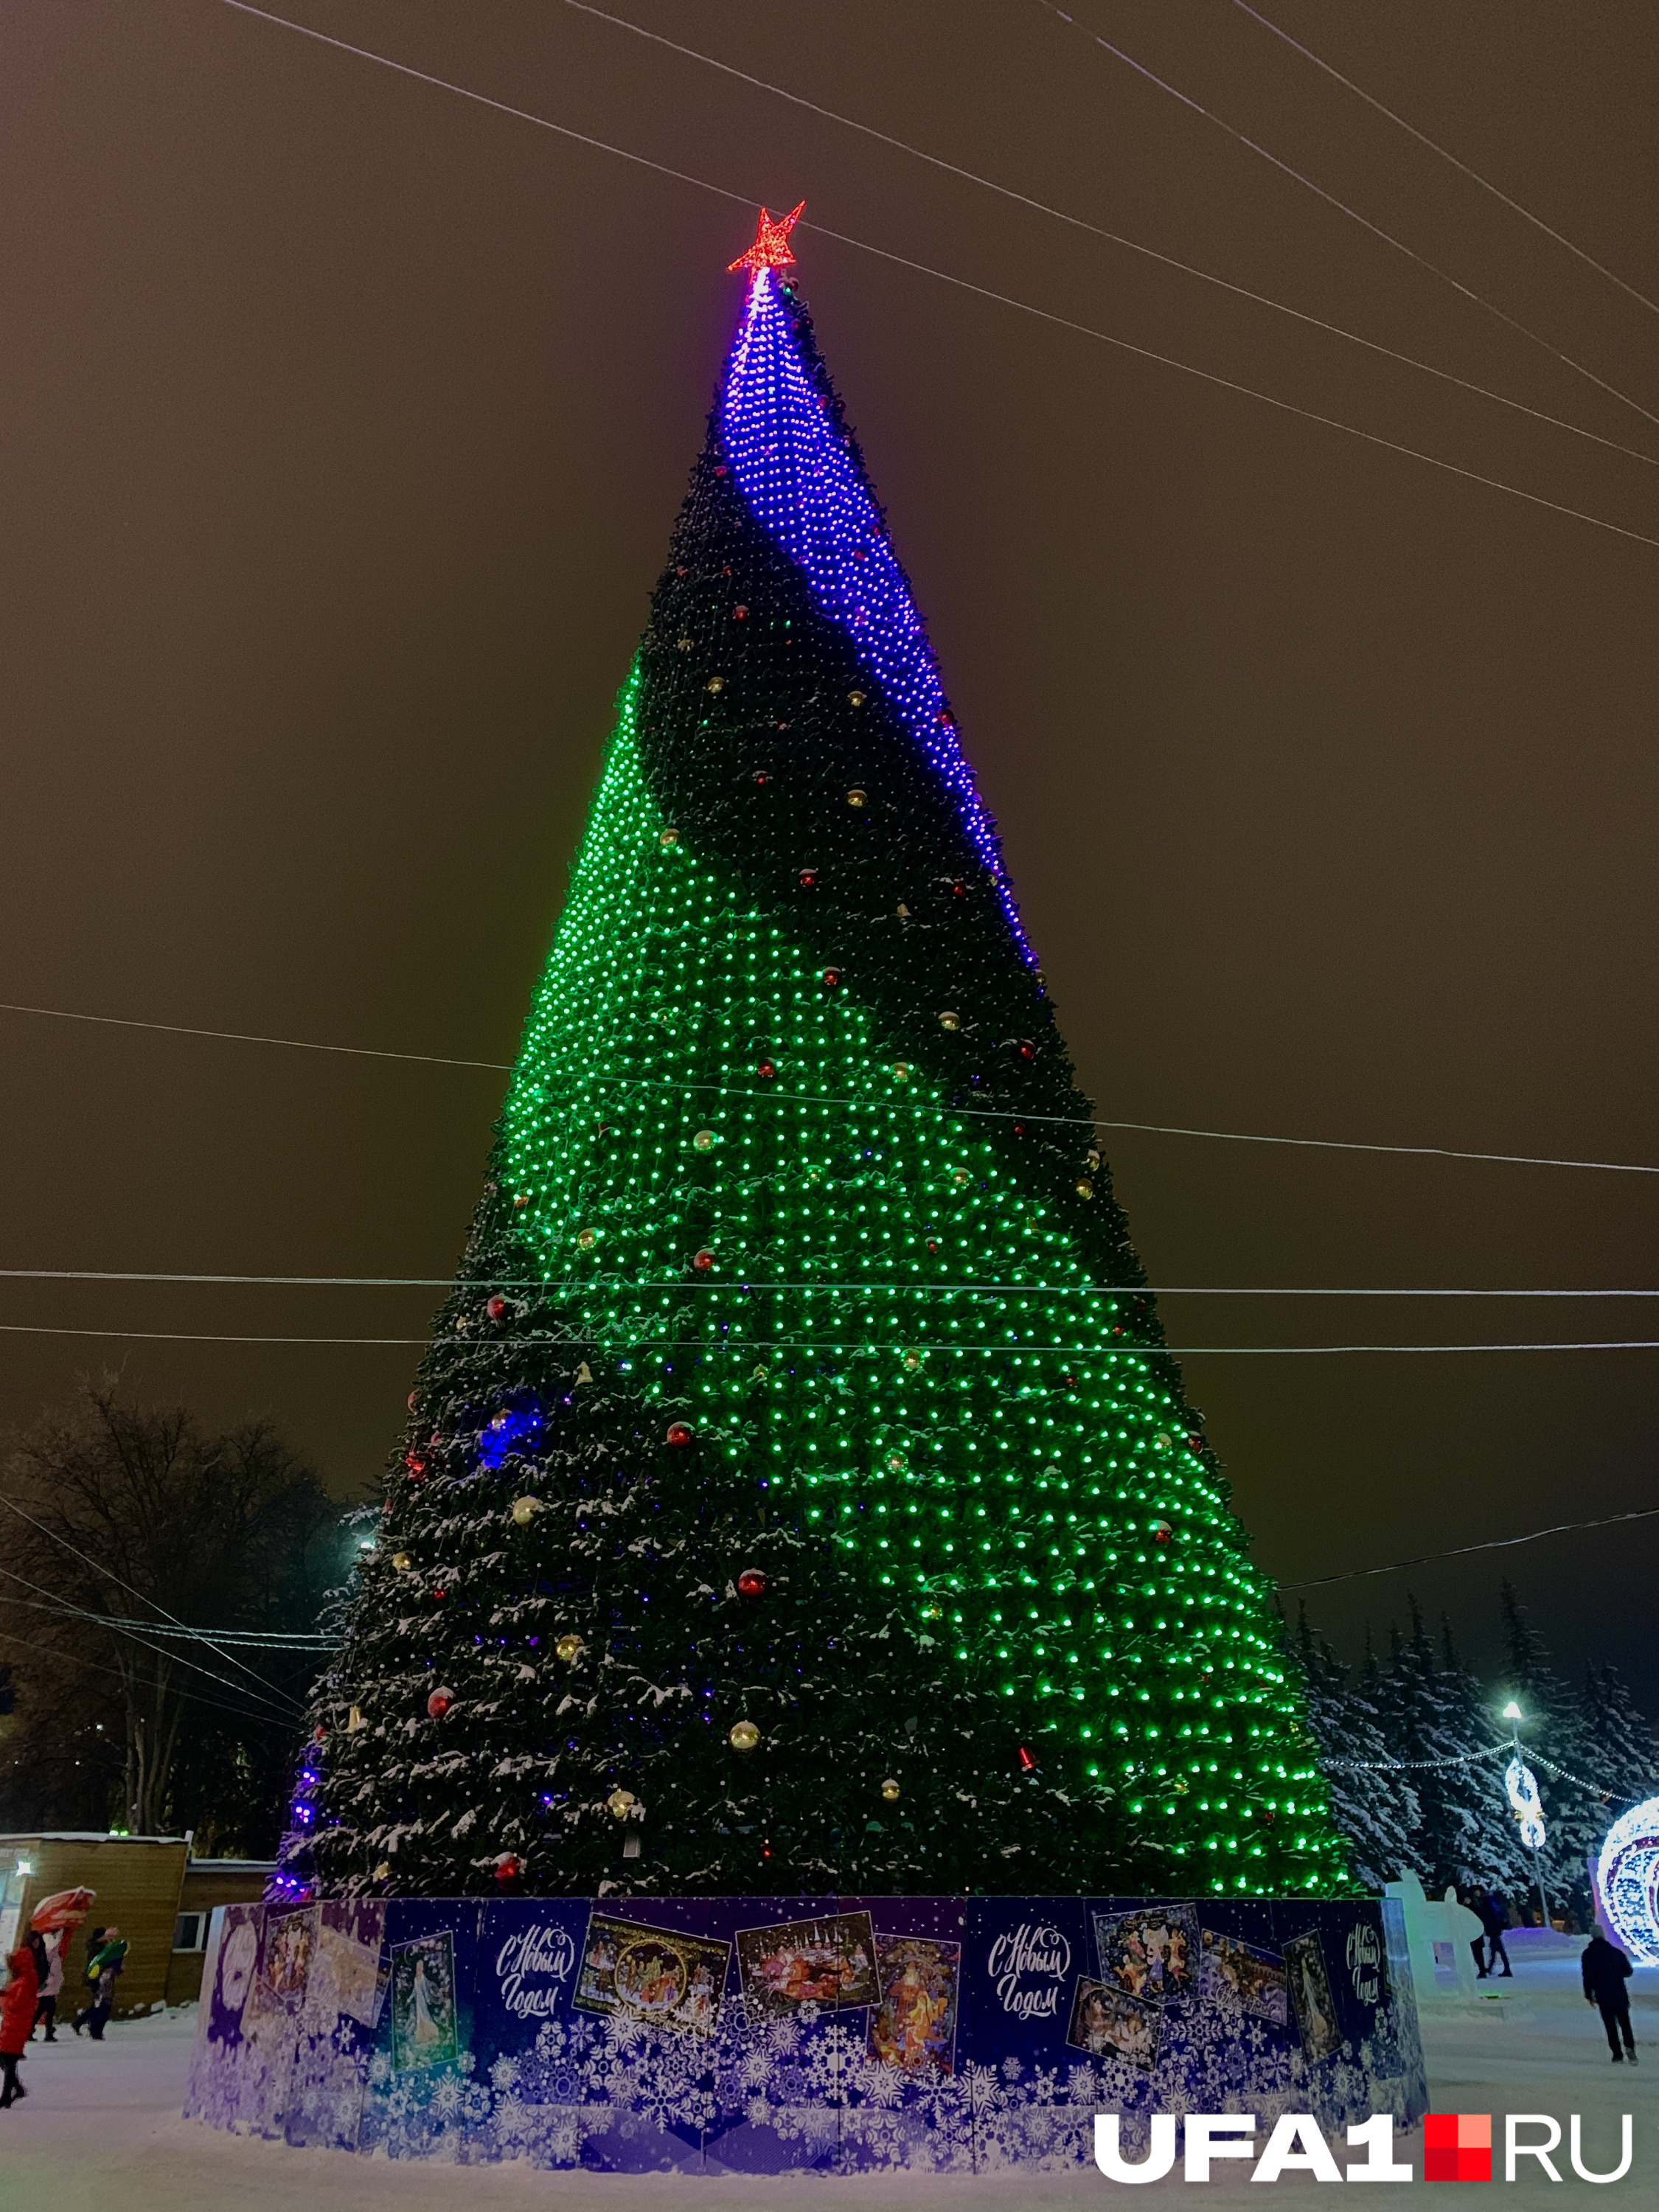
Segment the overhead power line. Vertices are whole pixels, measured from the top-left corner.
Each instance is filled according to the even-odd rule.
[[[948,160],[641,25],[591,4],[591,0],[563,0],[566,6],[886,146],[907,156],[1068,227],[1429,376],[1652,467],[1659,467],[1659,459],[1414,356],[1092,222]]]
[[[1039,3],[1147,81],[1220,130],[1333,208],[1581,377],[1655,425],[1659,425],[1658,416],[1486,297],[1234,126],[1058,5],[1056,0],[1037,0]]]
[[[1282,1591],[1299,1591],[1401,1571],[1421,1565],[1489,1551],[1522,1546],[1552,1535],[1643,1520],[1659,1516],[1659,1506],[1551,1526],[1519,1535],[1485,1540],[1411,1558],[1383,1565],[1353,1569],[1295,1583],[1282,1583],[1279,1586]]]
[[[1659,1299],[1659,1287],[1518,1287],[1196,1285],[939,1280],[931,1279],[804,1279],[684,1278],[604,1279],[606,1289],[618,1291],[727,1292],[836,1292],[854,1297],[916,1294],[1036,1297],[1066,1296],[1130,1299],[1139,1297],[1197,1297],[1507,1299],[1511,1298]],[[0,1279],[213,1286],[452,1289],[545,1292],[556,1285],[547,1278],[355,1276],[0,1267]]]
[[[264,1706],[270,1717],[287,1722],[301,1711],[297,1702],[285,1692],[276,1691],[274,1697],[264,1677],[252,1676],[259,1686],[252,1692],[228,1677],[154,1643],[142,1625],[131,1625],[112,1631],[178,1667],[185,1668],[251,1702]],[[0,1567],[0,1577],[34,1593],[33,1601],[0,1593],[0,1606],[14,1606],[108,1627],[109,1623],[88,1609],[73,1603],[7,1568]]]
[[[1658,550],[1659,538],[1285,399],[1244,383],[1135,343],[819,223],[801,222],[799,228],[970,294],[1033,316],[1046,323],[1273,408],[1277,411],[1329,428],[1369,446],[1410,458],[1442,472]],[[226,7],[532,125],[753,210],[757,199],[530,112],[252,4],[252,0],[220,0]]]
[[[491,1063],[476,1060],[247,1033],[44,1007],[13,1002],[0,1002],[0,1011],[48,1018],[283,1048],[328,1054],[511,1073],[510,1064]]]
[[[1607,1340],[1429,1344],[1237,1345],[1184,1346],[1132,1341],[1094,1348],[1090,1357],[1309,1356],[1571,1352],[1659,1350],[1659,1340]],[[798,1351],[842,1354],[916,1351],[942,1353],[1080,1355],[1084,1349],[1073,1342],[1043,1344],[1014,1341],[963,1343],[907,1338],[904,1341],[878,1344],[862,1340],[831,1344],[823,1340],[702,1339],[638,1336],[619,1333],[617,1340],[633,1349],[668,1348],[692,1353]],[[138,1341],[428,1349],[435,1341],[465,1352],[497,1353],[501,1340],[469,1341],[447,1338],[165,1331],[0,1322],[0,1333]],[[510,1340],[518,1344],[542,1341],[574,1347],[593,1340],[585,1337],[532,1334]]]
[[[1164,1125],[1103,1116],[1065,1116],[963,1105],[946,1109],[957,1117],[1177,1136],[1218,1141],[1653,1176],[1659,1176],[1659,1165],[1550,1156],[1532,1156],[1442,1146],[1411,1145],[1220,1130],[1182,1125]],[[275,1047],[437,1066],[510,1073],[513,1064],[283,1037],[88,1013],[14,1002],[0,1002],[0,1011],[49,1018]],[[864,1109],[880,1105],[898,1111],[909,1103],[894,1097],[881,1100],[825,1094],[750,1089],[628,1075],[616,1079],[621,1086],[661,1088],[688,1092],[719,1092],[734,1097]],[[936,1106],[917,1103],[908,1110],[934,1114]]]
[[[0,1642],[45,1654],[53,1661],[104,1674],[125,1683],[125,1678],[119,1669],[100,1662],[93,1662],[41,1639],[18,1636],[15,1632],[0,1630]],[[254,1720],[270,1726],[269,1716],[248,1704],[231,1705],[184,1686],[173,1685],[168,1693],[190,1703],[227,1713],[242,1720]]]
[[[1234,0],[1243,12],[1474,183],[1654,314],[1659,314],[1659,305],[1548,223],[1295,38],[1279,25],[1247,3],[1249,0]]]
[[[0,1493],[0,1505],[93,1570],[95,1573],[135,1597],[176,1628],[185,1626],[156,1599],[131,1584],[106,1564],[94,1560],[67,1538],[26,1511],[13,1498]],[[255,1684],[263,1695],[265,1679],[228,1651],[216,1650],[216,1654]],[[240,1692],[240,1685],[230,1684],[231,1687]]]

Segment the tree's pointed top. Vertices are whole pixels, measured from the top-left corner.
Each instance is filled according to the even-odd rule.
[[[790,234],[805,209],[804,199],[789,214],[774,219],[763,205],[759,213],[756,239],[749,250],[728,265],[728,274],[742,269],[757,272],[763,269],[776,269],[793,264],[796,258],[787,243]]]

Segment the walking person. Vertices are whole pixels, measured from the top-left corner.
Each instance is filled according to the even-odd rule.
[[[71,2026],[78,2037],[84,2024],[93,2040],[101,2040],[112,2008],[114,1980],[122,1971],[128,1946],[117,1927],[112,1926],[94,1932],[89,1942],[86,1979],[94,1993],[91,2002],[72,2020]]]
[[[1503,1978],[1512,1978],[1512,1968],[1503,1941],[1507,1922],[1507,1902],[1499,1893],[1482,1893],[1474,1907],[1482,1921],[1488,1948],[1487,1972],[1495,1968],[1499,1959],[1503,1961]]]
[[[40,1983],[29,2040],[33,2041],[34,2028],[44,2023],[46,2043],[56,2041],[55,2025],[58,2000],[63,1985],[64,1954],[70,1931],[61,1929],[55,1936],[45,1942],[45,1970]]]
[[[1638,2063],[1629,2008],[1628,1981],[1633,1969],[1626,1953],[1609,1941],[1598,1927],[1580,1957],[1585,2000],[1598,2008],[1609,2043],[1613,2063]]]
[[[19,1945],[9,1957],[9,1978],[0,1996],[0,2110],[27,2094],[18,2077],[18,2061],[22,2057],[33,2025],[40,1984],[37,1937]]]
[[[1459,1885],[1456,1893],[1458,1903],[1475,1915],[1480,1922],[1481,1932],[1469,1942],[1477,1972],[1477,1978],[1486,1978],[1490,1967],[1485,1953],[1488,1931],[1481,1893],[1466,1885]]]

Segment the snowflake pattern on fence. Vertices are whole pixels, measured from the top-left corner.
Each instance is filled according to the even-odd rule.
[[[1264,2130],[1285,2110],[1311,2111],[1328,2132],[1385,2108],[1408,2123],[1427,2105],[1416,2015],[1401,1943],[1379,1906],[1310,1906],[1333,1958],[1362,1915],[1390,1959],[1384,2002],[1364,2007],[1343,1998],[1345,2039],[1328,2056],[1309,2061],[1296,2028],[1191,1996],[1165,2005],[1156,2067],[1063,2045],[1064,2008],[1043,2036],[1018,2035],[969,1973],[954,2071],[895,2066],[871,2055],[867,2011],[805,2001],[781,2016],[729,1984],[710,2037],[671,2032],[629,2016],[574,2013],[505,2024],[488,2011],[488,1971],[500,1920],[488,1936],[477,1907],[386,1907],[388,1938],[424,1934],[447,1909],[462,1989],[471,1990],[469,2045],[453,2065],[398,2071],[388,2019],[324,2023],[307,2009],[282,2046],[206,2004],[216,1970],[210,1958],[189,2112],[210,2124],[398,2158],[441,2158],[461,2165],[515,2160],[539,2168],[696,2172],[1071,2170],[1091,2163],[1094,2114],[1121,2113],[1126,2155],[1144,2155],[1152,2111],[1251,2109]],[[975,1931],[1026,1904],[954,1902],[973,1956],[988,1953]]]

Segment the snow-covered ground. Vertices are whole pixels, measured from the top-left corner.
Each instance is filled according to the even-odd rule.
[[[217,2134],[179,2118],[194,2025],[193,2009],[113,2027],[102,2046],[64,2034],[54,2046],[33,2045],[22,2069],[29,2098],[0,2116],[0,2212],[54,2212],[70,2203],[144,2212],[374,2212],[382,2208],[525,2207],[532,2201],[566,2212],[667,2212],[670,2205],[716,2212],[733,2202],[753,2212],[823,2202],[865,2212],[958,2204],[976,2212],[1123,2201],[1121,2191],[1093,2171],[1066,2176],[797,2178],[775,2180],[682,2176],[618,2177],[369,2160]],[[1632,2005],[1642,2065],[1612,2067],[1597,2014],[1582,2002],[1574,1959],[1527,1960],[1511,1983],[1497,1984],[1507,2001],[1472,2017],[1435,2021],[1425,2033],[1432,2101],[1437,2111],[1492,2112],[1498,2151],[1493,2179],[1502,2188],[1502,2116],[1506,2111],[1553,2113],[1563,2124],[1559,2190],[1528,2160],[1504,2204],[1532,2209],[1584,2191],[1565,2158],[1568,2115],[1583,2114],[1586,2163],[1604,2168],[1616,2163],[1620,2114],[1634,2115],[1635,2157],[1630,2174],[1607,2194],[1659,2203],[1659,1968],[1638,1972]],[[1249,2185],[1249,2167],[1218,2168],[1209,2194],[1234,2194]],[[1421,2171],[1421,2142],[1414,2136],[1397,2150]],[[1163,2189],[1184,2189],[1179,2167]],[[1288,2189],[1311,2185],[1299,2176],[1279,2185]]]

